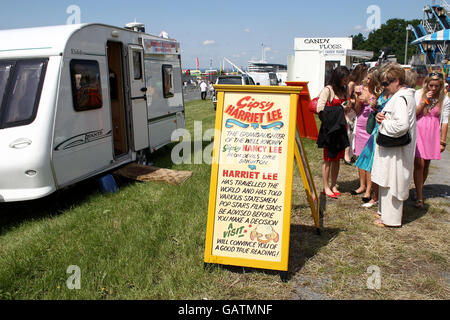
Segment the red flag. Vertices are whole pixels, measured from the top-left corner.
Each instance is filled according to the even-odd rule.
[[[199,60],[197,56],[196,63],[196,69],[199,70]]]

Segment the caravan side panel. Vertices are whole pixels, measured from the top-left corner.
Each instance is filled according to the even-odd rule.
[[[106,169],[113,162],[111,117],[109,91],[109,84],[106,53],[106,38],[101,28],[87,28],[77,32],[67,44],[61,72],[60,86],[55,123],[53,154],[54,169],[58,185],[63,186],[69,185],[93,174]]]
[[[153,151],[171,142],[171,135],[176,129],[185,128],[184,106],[182,90],[181,71],[180,62],[178,56],[166,55],[146,55],[145,60],[145,67],[147,90],[147,101],[149,121],[149,129],[150,149]]]

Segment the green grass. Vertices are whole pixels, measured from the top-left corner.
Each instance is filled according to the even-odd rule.
[[[170,150],[174,144],[155,153],[153,160],[157,166],[193,171],[192,177],[182,184],[175,186],[159,183],[141,183],[121,181],[120,192],[113,194],[102,194],[97,189],[94,180],[89,180],[69,189],[42,200],[18,204],[0,204],[0,298],[5,299],[184,299],[243,297],[248,293],[236,294],[227,281],[229,270],[218,268],[204,270],[203,257],[207,214],[210,168],[209,164],[182,164],[175,166],[170,160]],[[203,131],[214,126],[215,117],[211,102],[194,101],[186,104],[187,121],[186,126],[193,133],[194,120],[202,121]],[[78,265],[81,270],[81,290],[69,290],[65,283],[70,274],[65,273],[69,265]],[[223,290],[223,286],[227,286],[229,290]]]
[[[0,299],[281,299],[295,298],[296,289],[306,287],[330,299],[447,299],[450,295],[448,285],[448,228],[449,214],[440,202],[426,201],[427,212],[407,206],[405,212],[408,222],[400,230],[380,229],[372,225],[374,210],[361,210],[359,198],[344,194],[339,200],[326,203],[322,235],[317,235],[297,168],[294,173],[294,184],[289,263],[289,282],[282,282],[277,272],[245,268],[217,266],[205,270],[203,260],[211,167],[207,164],[173,164],[169,153],[175,143],[153,154],[155,165],[180,170],[192,170],[192,177],[180,185],[175,186],[159,183],[141,183],[119,180],[120,192],[113,194],[103,194],[98,191],[94,180],[89,180],[41,200],[16,204],[0,204]],[[194,121],[202,121],[203,132],[214,127],[215,117],[211,101],[198,100],[186,103],[187,127],[193,136]],[[304,144],[309,159],[317,190],[321,191],[320,174],[321,152],[313,141],[305,140]],[[355,167],[342,166],[339,182],[342,191],[349,191],[356,188],[358,183]],[[371,264],[379,266],[382,273],[382,290],[366,289],[367,269]],[[81,290],[69,290],[65,284],[69,276],[66,271],[71,264],[81,268]]]

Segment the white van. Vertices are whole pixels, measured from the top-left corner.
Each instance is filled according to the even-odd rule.
[[[276,73],[272,72],[248,72],[248,75],[251,76],[256,84],[266,86],[275,86],[279,85],[278,77],[277,77]]]
[[[144,161],[150,153],[171,142],[172,132],[185,126],[184,102],[182,93],[180,53],[179,44],[174,40],[161,38],[136,31],[100,24],[83,24],[9,30],[0,30],[0,202],[28,200],[46,196],[61,188],[136,160]]]

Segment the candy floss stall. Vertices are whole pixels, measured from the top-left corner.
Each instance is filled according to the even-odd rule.
[[[308,87],[312,98],[319,95],[321,89],[325,86],[331,71],[338,66],[345,65],[350,69],[354,58],[365,60],[369,59],[373,56],[372,52],[352,50],[352,38],[295,38],[294,45],[295,55],[288,58],[288,81],[308,81]]]

